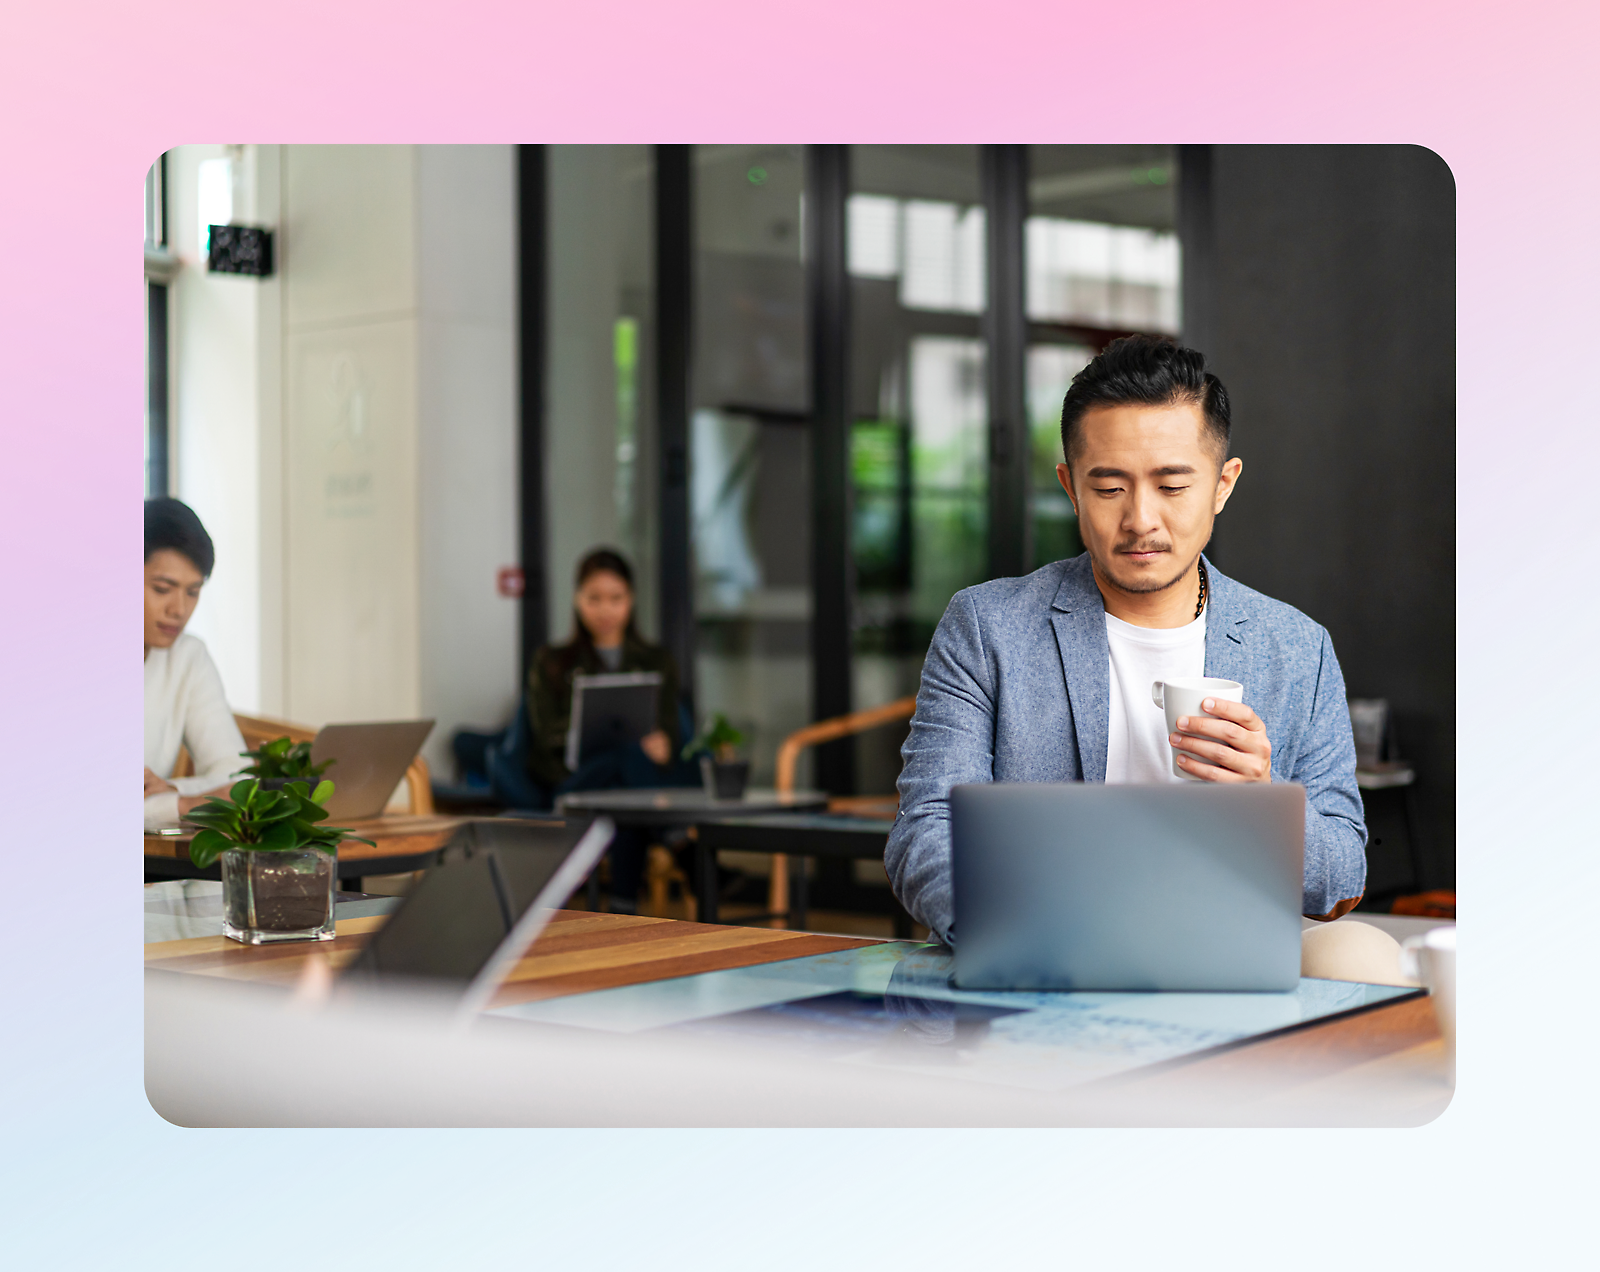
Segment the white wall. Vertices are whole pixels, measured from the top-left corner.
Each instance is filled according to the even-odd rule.
[[[431,146],[417,148],[419,339],[420,704],[422,713],[438,720],[425,751],[436,771],[449,773],[449,736],[460,726],[494,727],[511,718],[519,687],[519,606],[496,592],[497,570],[518,562],[516,342],[516,202],[514,149],[509,146]]]
[[[460,724],[496,725],[509,714],[517,689],[517,605],[495,594],[496,569],[516,561],[515,189],[511,147],[180,147],[169,161],[173,247],[187,259],[174,287],[174,492],[195,507],[217,544],[218,566],[193,623],[216,657],[233,707],[319,727],[326,722],[431,715],[439,721],[426,753],[437,768],[447,764],[449,734]],[[267,280],[207,275],[196,253],[198,163],[227,154],[236,159],[235,220],[276,227],[277,276]]]

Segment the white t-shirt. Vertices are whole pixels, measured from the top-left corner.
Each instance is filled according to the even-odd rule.
[[[1136,626],[1107,614],[1105,618],[1110,656],[1110,705],[1106,783],[1149,783],[1184,780],[1174,776],[1164,711],[1156,706],[1151,693],[1154,681],[1204,676],[1206,615],[1180,628],[1161,629]]]

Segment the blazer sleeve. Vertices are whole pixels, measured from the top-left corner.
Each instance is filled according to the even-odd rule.
[[[1303,915],[1329,921],[1353,909],[1364,892],[1366,876],[1366,846],[1368,838],[1363,806],[1355,775],[1355,752],[1342,673],[1326,630],[1321,632],[1320,663],[1306,742],[1286,778],[1304,784],[1307,794]]]
[[[911,915],[947,944],[953,942],[953,902],[949,794],[953,785],[993,781],[995,721],[995,681],[973,600],[963,592],[953,598],[936,630],[924,664],[914,717],[902,753],[903,766],[898,785],[901,805],[885,849],[885,865],[895,894]]]

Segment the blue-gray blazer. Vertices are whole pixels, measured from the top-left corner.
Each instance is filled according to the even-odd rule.
[[[899,814],[888,840],[884,861],[896,895],[913,916],[948,941],[953,911],[948,793],[958,783],[1105,780],[1109,725],[1109,650],[1102,600],[1086,554],[1047,566],[1025,577],[993,580],[955,594],[936,630],[926,659],[909,737],[903,747]],[[1243,683],[1246,703],[1263,719],[1271,741],[1273,779],[1302,783],[1307,793],[1303,914],[1329,918],[1351,907],[1364,891],[1367,838],[1342,674],[1327,632],[1302,613],[1225,577],[1207,562],[1210,590],[1207,614],[1205,673]]]

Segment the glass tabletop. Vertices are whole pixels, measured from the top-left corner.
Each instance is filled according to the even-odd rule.
[[[222,884],[216,880],[178,879],[149,884],[144,887],[145,911],[145,944],[224,934],[222,898]],[[335,908],[335,921],[387,913],[398,905],[400,898],[337,893]]]
[[[501,1017],[630,1034],[662,1031],[775,1043],[823,1061],[918,1071],[937,1065],[941,1072],[981,1082],[1042,1091],[1056,1091],[1419,993],[1412,988],[1304,979],[1289,993],[966,992],[951,987],[952,956],[941,946],[892,941],[853,950],[508,1006],[490,1013]]]

